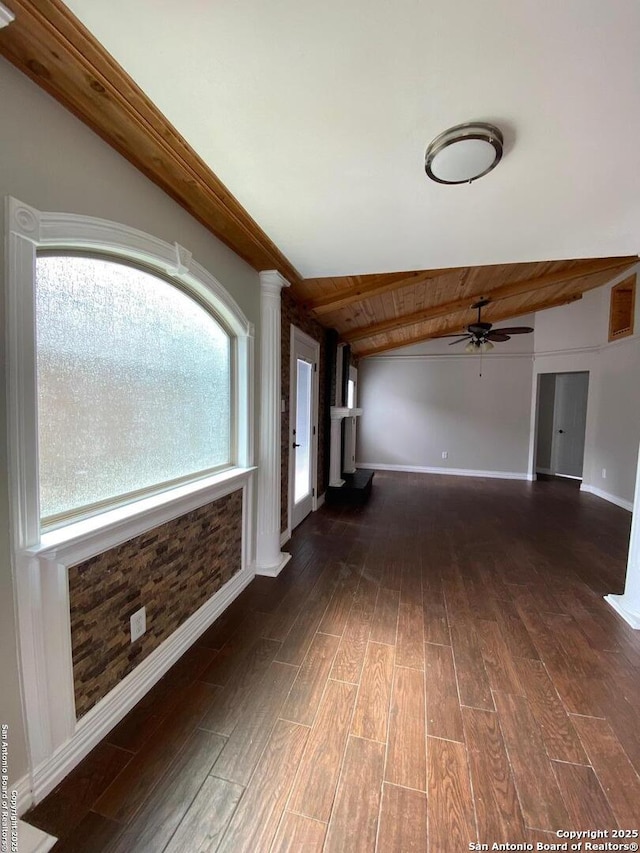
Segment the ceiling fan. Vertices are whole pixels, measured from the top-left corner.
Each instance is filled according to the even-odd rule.
[[[457,337],[448,345],[453,345],[466,341],[465,351],[471,353],[478,352],[483,353],[493,349],[493,342],[506,342],[512,335],[533,333],[534,328],[524,326],[493,328],[491,323],[481,322],[481,311],[483,307],[490,303],[490,299],[482,299],[470,306],[478,311],[477,322],[467,325],[467,333],[461,337],[454,335],[446,335],[438,337]]]

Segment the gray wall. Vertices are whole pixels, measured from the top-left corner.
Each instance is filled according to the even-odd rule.
[[[407,468],[435,468],[508,473],[526,475],[529,442],[532,369],[531,340],[513,339],[483,358],[480,377],[480,356],[453,353],[442,340],[396,351],[383,356],[364,359],[359,363],[359,405],[364,409],[358,428],[357,460],[360,465],[389,465]],[[448,459],[442,460],[442,451],[448,452]],[[531,318],[522,318],[522,323],[530,323]]]
[[[0,57],[0,103],[2,107],[0,143],[0,196],[11,195],[39,209],[78,213],[114,220],[137,228],[170,242],[177,241],[193,253],[193,257],[212,273],[233,296],[251,321],[259,323],[259,286],[256,272],[201,226],[167,196],[70,114]],[[8,503],[6,444],[6,402],[3,389],[0,406],[0,646],[3,650],[2,689],[0,693],[0,722],[10,725],[10,780],[13,784],[27,772],[27,757],[18,677],[14,597],[9,555]],[[0,388],[6,388],[3,358],[0,362]]]
[[[555,395],[555,374],[543,374],[539,376],[538,397],[536,450],[535,469],[548,473],[551,468]]]

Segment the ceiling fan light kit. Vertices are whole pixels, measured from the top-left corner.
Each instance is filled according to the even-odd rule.
[[[482,299],[470,306],[478,312],[477,320],[466,327],[466,333],[461,338],[457,335],[444,335],[438,337],[455,337],[456,341],[451,341],[450,346],[466,341],[464,351],[469,354],[486,353],[494,349],[494,342],[507,342],[512,335],[527,334],[534,332],[533,327],[501,327],[493,330],[493,324],[481,321],[481,309],[490,303],[490,299]]]
[[[501,131],[493,125],[482,122],[471,122],[455,126],[438,135],[427,147],[425,157],[425,169],[428,177],[439,183],[452,185],[471,182],[487,174],[500,162],[503,152],[503,136]]]

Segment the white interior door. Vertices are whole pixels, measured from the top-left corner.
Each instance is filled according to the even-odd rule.
[[[292,325],[291,336],[290,432],[289,481],[289,496],[290,522],[292,531],[311,511],[314,503],[316,484],[317,458],[318,365],[319,355],[319,344]]]
[[[552,473],[566,476],[582,478],[583,467],[589,375],[588,372],[556,374],[553,428],[552,459]]]

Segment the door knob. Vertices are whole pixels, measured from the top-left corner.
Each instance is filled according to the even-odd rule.
[[[558,431],[561,435],[562,433],[563,435],[564,431],[563,429],[559,429]]]
[[[299,444],[294,442],[293,444],[293,448],[296,448],[302,445]]]

